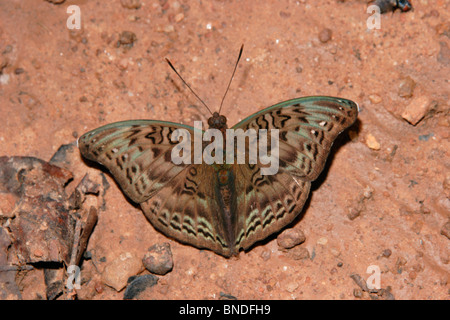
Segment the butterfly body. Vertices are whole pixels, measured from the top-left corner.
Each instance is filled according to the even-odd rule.
[[[316,96],[289,100],[264,109],[246,118],[230,129],[279,130],[279,172],[270,176],[262,174],[262,163],[249,163],[248,157],[244,163],[226,163],[225,153],[223,163],[192,163],[175,165],[171,160],[172,151],[176,144],[172,138],[173,131],[183,128],[194,135],[195,128],[177,123],[151,120],[136,120],[114,123],[93,130],[83,135],[78,142],[82,155],[107,167],[128,197],[140,205],[145,215],[155,228],[178,241],[202,248],[209,249],[225,257],[229,257],[249,248],[255,243],[282,229],[298,216],[309,194],[310,185],[318,176],[322,170],[333,142],[340,133],[355,122],[358,112],[357,104],[347,99],[332,97]],[[220,130],[225,142],[227,129],[226,118],[215,112],[208,122],[210,128]],[[244,147],[247,153],[250,146]]]

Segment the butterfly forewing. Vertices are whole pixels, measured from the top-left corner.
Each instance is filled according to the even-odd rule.
[[[136,203],[140,203],[151,197],[160,189],[185,168],[186,164],[174,165],[171,160],[171,153],[176,143],[171,140],[171,136],[174,130],[181,128],[192,132],[193,128],[175,123],[146,120],[137,120],[113,123],[93,130],[81,136],[78,142],[80,150],[84,157],[102,164],[112,173],[126,195]]]
[[[322,170],[333,142],[340,133],[355,122],[358,112],[358,106],[352,101],[340,98],[316,96],[318,97],[307,97],[290,100],[273,106],[260,111],[238,123],[232,127],[245,129],[252,128],[256,130],[261,129],[279,129],[280,169],[307,180],[312,181],[316,179]]]

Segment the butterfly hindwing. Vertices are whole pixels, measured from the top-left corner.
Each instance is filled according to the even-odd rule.
[[[170,183],[165,185],[156,195],[140,204],[146,216],[155,227],[167,235],[180,241],[197,247],[210,249],[221,255],[228,257],[232,254],[232,248],[228,245],[227,230],[228,226],[224,220],[224,214],[217,197],[217,185],[215,180],[216,172],[213,166],[202,164],[192,164],[179,173]]]
[[[300,213],[308,197],[311,182],[302,180],[286,172],[280,172],[275,175],[261,175],[259,167],[255,165],[243,164],[238,164],[233,167],[234,175],[237,177],[235,185],[237,197],[235,240],[235,252],[238,252],[241,248],[247,249],[255,243],[280,230],[294,220],[296,216]]]

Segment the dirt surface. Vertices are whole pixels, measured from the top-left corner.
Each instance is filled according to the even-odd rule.
[[[157,232],[145,218],[138,206],[128,202],[110,175],[103,171],[109,186],[104,194],[96,225],[87,247],[88,257],[82,262],[80,299],[123,299],[128,276],[150,274],[141,262],[151,246],[168,242],[173,256],[173,268],[162,276],[147,278],[148,288],[128,297],[147,299],[361,299],[393,297],[397,299],[449,299],[450,243],[450,166],[449,149],[450,0],[412,0],[414,11],[382,14],[380,29],[367,29],[367,1],[172,1],[66,1],[60,4],[33,0],[0,0],[0,156],[31,156],[48,161],[61,145],[68,144],[87,131],[108,123],[130,119],[155,119],[192,124],[194,120],[206,120],[208,113],[169,68],[164,59],[169,58],[187,81],[212,109],[218,108],[241,44],[246,46],[222,111],[231,125],[264,107],[296,97],[314,95],[340,96],[358,102],[361,109],[357,123],[336,143],[325,170],[313,186],[312,194],[299,219],[290,227],[303,232],[307,240],[292,249],[279,250],[276,235],[235,258],[226,259],[211,252],[183,245]],[[46,298],[43,266],[35,264],[31,270],[17,272],[16,280],[22,299]],[[85,163],[77,151],[68,169],[75,179],[66,187],[69,195],[87,172],[93,177],[102,175],[101,168]],[[381,288],[390,294],[371,293],[354,279],[370,279],[369,266],[380,271]],[[81,11],[81,30],[68,30],[68,5],[78,5]],[[3,212],[0,221],[5,230],[15,217]],[[6,240],[9,264],[15,262],[14,247]]]

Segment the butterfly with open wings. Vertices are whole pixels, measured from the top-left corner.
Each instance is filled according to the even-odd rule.
[[[358,114],[358,107],[355,102],[342,98],[322,96],[313,96],[288,100],[264,109],[242,120],[231,128],[244,130],[279,129],[279,169],[276,175],[262,175],[260,163],[254,163],[174,164],[171,157],[173,148],[178,144],[171,138],[175,130],[183,128],[194,135],[194,127],[171,122],[152,120],[135,120],[112,123],[93,130],[80,137],[78,141],[79,149],[84,157],[104,165],[109,170],[124,192],[132,201],[139,203],[145,215],[155,228],[172,238],[199,248],[209,249],[225,257],[237,255],[241,249],[247,250],[255,243],[282,229],[297,217],[308,198],[311,182],[317,178],[323,169],[332,145],[337,136],[355,122]],[[208,120],[209,127],[223,131],[228,128],[226,118],[218,110]],[[242,46],[233,74],[242,54]],[[168,61],[173,70],[179,75],[172,64]]]

